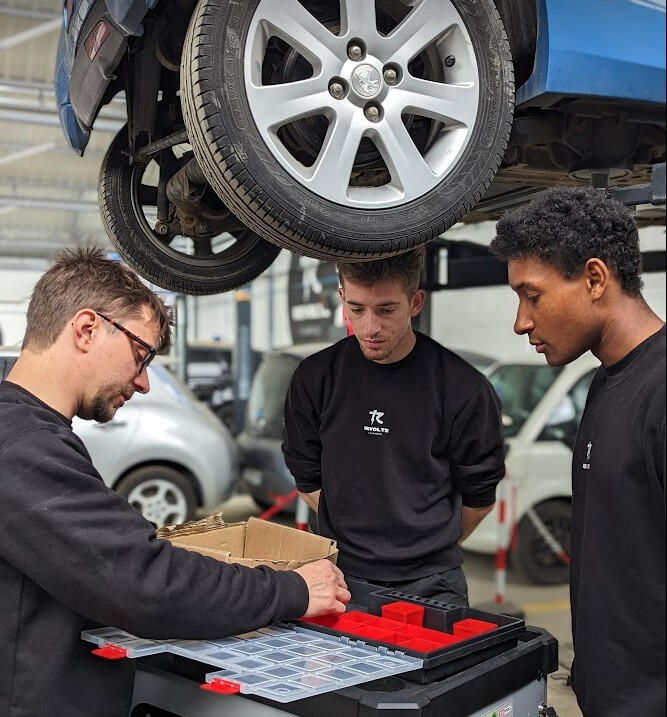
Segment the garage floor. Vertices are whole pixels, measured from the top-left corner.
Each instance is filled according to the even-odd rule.
[[[553,706],[560,717],[582,717],[572,690],[566,683],[572,658],[572,644],[568,586],[538,586],[522,582],[510,571],[507,577],[507,602],[522,609],[525,613],[526,623],[547,629],[559,642],[559,658],[561,669],[548,677],[548,695],[549,705]],[[495,595],[494,560],[492,556],[484,556],[466,553],[464,567],[468,581],[470,604],[475,606],[492,601]],[[253,500],[248,496],[236,496],[219,507],[227,521],[231,522],[245,519],[260,512]],[[289,525],[293,520],[288,517],[285,521]]]

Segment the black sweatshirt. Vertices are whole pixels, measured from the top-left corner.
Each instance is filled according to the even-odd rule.
[[[297,573],[230,565],[171,546],[168,541],[156,540],[154,528],[122,498],[104,485],[80,439],[72,432],[70,421],[24,390],[8,382],[0,383],[0,716],[5,717],[117,717],[128,714],[134,675],[132,661],[109,662],[90,655],[91,646],[81,641],[80,630],[110,624],[143,637],[200,639],[245,632],[279,619],[300,616],[307,609],[308,595],[305,583]]]
[[[496,485],[504,473],[503,443],[498,400],[488,381],[464,360],[426,336],[418,333],[415,347],[405,358],[395,363],[381,364],[365,359],[355,336],[348,338],[302,361],[293,377],[286,400],[284,455],[300,491],[307,493],[322,489],[319,506],[319,526],[321,534],[338,540],[340,568],[348,574],[381,582],[415,579],[459,566],[463,560],[457,542],[461,534],[461,505],[480,508],[494,503]]]
[[[665,468],[665,326],[613,366],[599,369],[593,381],[573,453],[573,496],[571,538],[571,596],[575,661],[573,672],[574,688],[585,717],[663,717],[667,713],[665,701],[665,561],[666,557],[664,472]]]

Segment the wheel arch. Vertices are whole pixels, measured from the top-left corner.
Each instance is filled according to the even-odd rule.
[[[513,58],[516,88],[520,87],[532,75],[536,52],[537,30],[537,7],[539,0],[494,0],[494,4],[501,18],[507,34]]]
[[[182,464],[172,461],[161,459],[156,460],[146,460],[128,467],[124,472],[117,477],[112,486],[113,490],[117,490],[118,485],[129,475],[140,469],[146,468],[163,467],[172,469],[180,473],[183,477],[187,479],[194,491],[197,502],[197,507],[203,506],[203,493],[199,481],[193,472]]]

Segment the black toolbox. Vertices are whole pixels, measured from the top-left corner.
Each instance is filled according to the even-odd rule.
[[[403,675],[404,679],[423,684],[455,674],[516,646],[519,638],[525,629],[525,622],[518,618],[481,611],[473,608],[451,605],[434,600],[405,594],[367,583],[349,579],[348,584],[352,597],[347,613],[367,613],[373,616],[381,617],[383,607],[396,603],[417,605],[423,608],[423,626],[427,629],[451,635],[454,625],[463,621],[477,621],[496,625],[492,630],[427,652],[417,651],[402,645],[362,636],[365,642],[394,651],[398,650],[423,660],[423,668]],[[303,622],[308,628],[334,635],[342,634],[340,629],[327,625],[327,620],[314,619]],[[347,635],[353,640],[356,635]]]

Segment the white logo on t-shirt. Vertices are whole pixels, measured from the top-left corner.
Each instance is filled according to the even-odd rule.
[[[363,427],[365,432],[371,435],[385,435],[389,433],[389,429],[384,426],[383,418],[386,413],[374,409],[368,412],[371,418],[370,425],[366,425]]]
[[[591,441],[587,444],[587,452],[585,461],[582,465],[583,470],[589,470],[590,468],[590,458],[591,454],[592,446],[593,445]]]
[[[369,411],[369,413],[371,417],[371,424],[377,423],[381,425],[383,424],[382,417],[384,416],[384,412],[382,412],[375,410]]]

